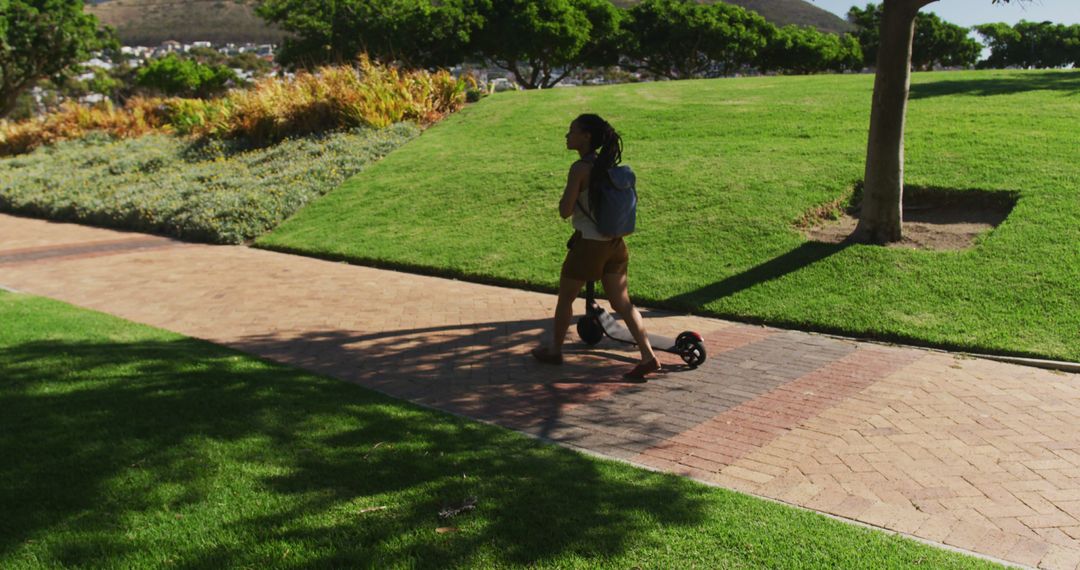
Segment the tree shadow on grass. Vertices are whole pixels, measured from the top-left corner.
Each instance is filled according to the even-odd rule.
[[[569,555],[606,557],[618,555],[656,526],[694,526],[704,519],[704,489],[675,477],[624,470],[490,426],[406,404],[348,384],[257,361],[197,340],[101,342],[32,342],[0,348],[0,456],[6,458],[0,466],[0,555],[13,556],[30,549],[45,564],[81,564],[94,560],[137,564],[167,558],[184,567],[220,567],[262,564],[288,550],[303,565],[424,566],[528,564]],[[438,511],[470,498],[477,497],[477,509],[446,521]],[[443,526],[460,526],[461,532],[436,533]]]
[[[788,275],[838,253],[856,242],[848,241],[840,243],[827,243],[808,241],[793,250],[742,272],[712,284],[667,299],[664,304],[677,308],[689,310],[697,310],[712,302],[735,294],[763,283]]]
[[[959,189],[929,186],[904,186],[903,221],[935,225],[980,224],[995,227],[1006,219],[1018,200],[1020,193],[1016,191],[989,191],[978,189]],[[848,231],[840,235],[839,239],[818,241],[813,239],[786,253],[723,280],[668,299],[666,303],[676,308],[698,310],[709,303],[800,270],[836,254],[857,243],[857,237]],[[858,181],[846,212],[858,219],[863,182]]]
[[[917,99],[955,95],[968,95],[983,96],[1006,95],[1024,92],[1044,90],[1064,92],[1073,95],[1080,93],[1080,71],[1039,71],[1008,77],[981,77],[953,80],[946,80],[912,84],[910,88],[910,99]]]

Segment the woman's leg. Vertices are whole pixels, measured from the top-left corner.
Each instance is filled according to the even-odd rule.
[[[562,276],[560,280],[557,305],[555,310],[552,335],[550,347],[553,353],[557,354],[561,352],[573,314],[573,303],[585,285],[584,281]]]
[[[642,362],[649,362],[656,358],[655,354],[646,333],[641,315],[629,300],[627,275],[623,273],[618,274],[605,274],[602,278],[604,289],[612,306],[622,317],[628,329],[638,345],[641,355]]]

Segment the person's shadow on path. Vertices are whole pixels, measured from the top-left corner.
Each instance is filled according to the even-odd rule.
[[[337,330],[324,330],[286,334],[280,333],[251,336],[229,343],[242,351],[353,382],[397,398],[514,428],[547,439],[574,444],[576,437],[564,414],[581,405],[614,397],[619,393],[639,390],[644,385],[628,383],[620,375],[637,360],[634,348],[607,341],[593,348],[581,343],[571,331],[565,350],[567,358],[561,366],[539,364],[527,352],[550,322],[547,318],[528,320],[454,324],[366,333]],[[651,430],[649,422],[613,412],[609,418],[602,411],[591,419],[599,425],[621,430],[629,429],[647,438]],[[667,374],[679,374],[686,366],[670,366]],[[634,441],[645,446],[651,441]]]

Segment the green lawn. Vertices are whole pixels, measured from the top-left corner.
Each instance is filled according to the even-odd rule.
[[[593,111],[608,117],[626,138],[625,159],[639,174],[639,232],[631,237],[631,292],[640,303],[769,324],[972,350],[1080,360],[1080,143],[1080,71],[918,73],[914,75],[907,134],[907,183],[915,187],[1012,192],[1020,197],[1008,220],[966,252],[934,252],[809,243],[793,225],[809,209],[845,197],[862,177],[872,75],[769,77],[669,82],[497,94],[450,117],[258,240],[258,246],[325,257],[553,291],[570,227],[558,221],[556,206],[572,156],[562,145],[568,122],[580,112]]]
[[[216,346],[45,299],[0,292],[0,479],[0,568],[75,567],[142,568],[323,567],[798,568],[990,567],[989,563],[803,511],[551,446],[509,431],[395,401],[353,385],[275,365]],[[476,509],[442,521],[438,511],[476,496]]]

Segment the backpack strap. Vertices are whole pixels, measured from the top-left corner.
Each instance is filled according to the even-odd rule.
[[[579,193],[578,197],[575,201],[575,207],[588,217],[596,225],[597,221],[593,215],[581,205],[580,199],[582,194]],[[585,162],[593,166],[597,157],[594,153],[579,159],[580,162]],[[592,175],[590,171],[590,179]]]

